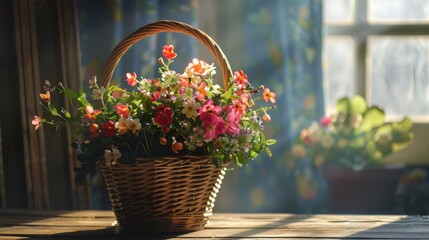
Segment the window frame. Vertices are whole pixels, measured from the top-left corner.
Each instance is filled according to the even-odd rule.
[[[355,43],[354,56],[354,77],[353,81],[355,85],[356,93],[364,97],[371,105],[371,98],[368,93],[369,89],[368,86],[370,85],[368,76],[367,65],[368,41],[371,36],[406,36],[413,35],[415,36],[424,35],[428,36],[429,23],[404,21],[403,24],[393,23],[369,23],[368,18],[369,7],[368,2],[370,0],[352,0],[354,8],[354,21],[349,25],[327,22],[329,21],[324,20],[324,27],[325,34],[324,38],[329,37],[339,37],[344,36],[353,38]],[[428,123],[428,121],[417,118],[412,120],[414,121]],[[329,105],[324,108],[328,109]]]

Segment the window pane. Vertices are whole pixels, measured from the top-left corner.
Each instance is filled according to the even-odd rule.
[[[330,24],[336,24],[345,25],[352,24],[354,21],[354,0],[326,0],[323,2],[324,10],[324,22]]]
[[[389,118],[397,118],[405,115],[410,116],[416,121],[429,121],[429,36],[410,36],[406,37],[390,36],[371,36],[368,40],[369,47],[368,52],[367,66],[368,72],[368,92],[367,96],[369,101],[373,104],[377,104],[384,108]]]
[[[371,23],[403,24],[412,23],[429,23],[429,0],[369,0],[368,3],[368,21]]]
[[[354,76],[355,43],[353,38],[344,36],[331,36],[325,38],[324,47],[324,74],[325,100],[327,109],[330,109],[334,107],[337,100],[345,96],[353,96],[356,92]]]

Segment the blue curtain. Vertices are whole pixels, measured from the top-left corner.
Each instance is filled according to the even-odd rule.
[[[323,115],[322,73],[321,68],[322,24],[322,0],[246,0],[242,2],[242,11],[235,20],[241,22],[243,34],[235,36],[241,39],[243,50],[233,54],[239,54],[243,60],[241,68],[246,72],[254,86],[265,85],[277,93],[277,108],[270,112],[273,121],[266,127],[266,137],[275,138],[279,141],[273,148],[273,158],[263,156],[253,162],[247,170],[236,167],[234,172],[228,172],[216,204],[215,211],[246,212],[306,212],[318,206],[319,194],[313,183],[319,181],[314,178],[315,174],[308,174],[305,166],[294,164],[290,154],[290,144],[302,128]],[[208,11],[208,9],[195,9],[194,0],[129,0],[125,1],[99,0],[95,1],[77,0],[78,6],[82,64],[85,74],[83,82],[84,87],[91,75],[100,75],[105,61],[115,45],[123,38],[141,26],[158,19],[175,19],[195,25],[197,21],[195,11]],[[154,76],[156,69],[155,60],[160,54],[161,46],[167,43],[175,45],[180,51],[180,56],[175,63],[176,69],[183,69],[195,54],[194,41],[187,36],[167,33],[159,35],[136,44],[122,60],[116,70],[115,78],[124,79],[124,73],[133,71],[143,76]],[[93,208],[108,208],[108,202],[100,176],[93,178],[92,196]],[[232,53],[226,52],[227,57]]]
[[[162,19],[173,19],[195,25],[195,11],[191,0],[129,0],[125,1],[119,0],[77,0],[82,68],[84,72],[81,84],[87,89],[88,81],[93,75],[101,76],[105,62],[115,46],[124,38],[139,28],[154,21]],[[179,51],[181,57],[175,60],[175,66],[179,69],[184,69],[194,55],[194,42],[187,35],[172,33],[161,33],[143,40],[133,46],[123,57],[116,68],[113,79],[124,81],[126,72],[135,72],[140,76],[155,77],[157,72],[157,58],[162,55],[162,46],[166,44],[174,44]],[[100,171],[91,180],[91,204],[93,209],[109,209],[110,205]]]
[[[235,179],[234,188],[226,187],[222,189],[220,203],[223,209],[218,210],[246,212],[307,212],[317,206],[319,201],[319,194],[312,194],[311,198],[300,195],[300,192],[311,191],[311,184],[302,184],[302,176],[312,176],[316,174],[303,174],[304,166],[297,166],[290,155],[290,145],[302,128],[323,115],[324,108],[322,86],[321,52],[322,44],[322,2],[318,0],[274,0],[270,1],[258,0],[247,0],[243,10],[244,16],[243,56],[244,62],[243,67],[255,85],[265,85],[277,93],[277,108],[270,112],[272,121],[266,128],[267,135],[278,140],[277,144],[273,146],[273,158],[262,157],[252,163],[247,171],[241,169],[239,179]],[[222,202],[224,195],[230,201],[227,205]],[[237,174],[231,171],[230,175]]]

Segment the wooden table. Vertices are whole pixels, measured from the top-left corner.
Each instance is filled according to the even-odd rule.
[[[150,235],[121,232],[118,228],[111,226],[115,215],[110,211],[37,211],[15,210],[0,210],[0,239],[28,239],[32,238],[43,239],[218,239],[252,239],[256,238],[305,239],[416,239],[429,239],[429,216],[372,215],[305,215],[283,214],[215,214],[206,229],[194,232],[176,234]]]

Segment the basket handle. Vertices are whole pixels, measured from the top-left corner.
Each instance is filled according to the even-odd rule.
[[[188,24],[172,20],[160,20],[162,21],[157,21],[144,26],[134,32],[119,43],[115,48],[108,59],[104,69],[100,84],[106,87],[109,85],[115,69],[120,60],[129,48],[137,42],[153,34],[164,32],[176,32],[185,34],[194,37],[207,47],[220,65],[222,73],[225,89],[227,89],[229,80],[231,78],[232,74],[231,68],[224,54],[216,42],[212,38],[202,31]]]

